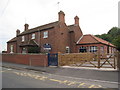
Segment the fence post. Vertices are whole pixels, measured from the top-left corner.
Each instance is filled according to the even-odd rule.
[[[120,70],[120,52],[117,52],[117,66],[119,72]]]
[[[114,60],[114,69],[116,69],[116,59],[118,59],[117,56],[118,58],[118,53],[116,51],[114,54],[114,58],[113,56]],[[116,58],[115,59],[115,57],[116,57]]]
[[[60,64],[61,62],[61,54],[62,53],[58,52],[58,67],[62,65]]]
[[[98,47],[98,58],[97,56],[98,62],[98,68],[100,68],[100,47]]]

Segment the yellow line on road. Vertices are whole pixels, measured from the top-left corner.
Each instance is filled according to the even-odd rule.
[[[62,81],[54,79],[50,79],[48,80],[59,82],[60,83]]]
[[[103,86],[99,85],[94,85],[90,84],[92,85],[86,83],[73,81],[63,80],[59,80],[52,78],[51,79],[45,76],[36,75],[28,73],[15,72],[14,70],[13,74],[14,73],[21,76],[26,76],[36,79],[45,81],[46,80],[55,81],[53,82],[58,82],[60,84],[73,85],[79,85],[76,87],[88,86],[89,85],[88,89],[89,88],[99,88]],[[1,72],[6,72],[4,71],[0,71]]]
[[[12,72],[18,75],[20,75],[20,73],[18,72]]]
[[[99,85],[97,86],[100,88],[103,86]]]
[[[86,83],[83,83],[79,84],[78,88],[79,87],[85,84]]]
[[[92,85],[87,88],[92,88],[96,85]]]
[[[75,82],[71,82],[68,84],[66,85],[72,85],[77,83]]]

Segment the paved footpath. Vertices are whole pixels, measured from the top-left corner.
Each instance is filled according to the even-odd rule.
[[[107,69],[109,68],[105,69],[99,69],[93,68],[77,67],[71,67],[67,66],[61,67],[37,67],[25,65],[17,64],[9,63],[5,62],[1,64],[3,65],[1,66],[15,68],[20,69],[18,68],[33,70],[40,71],[52,74],[59,75],[67,76],[71,77],[82,78],[96,80],[109,81],[114,82],[118,82],[118,71],[113,69]]]

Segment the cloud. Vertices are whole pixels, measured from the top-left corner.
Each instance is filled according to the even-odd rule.
[[[74,18],[77,14],[79,16],[80,20],[80,26],[84,34],[99,34],[106,33],[111,27],[119,25],[117,24],[118,16],[118,10],[117,4],[118,6],[118,1],[116,0],[9,0],[9,2],[7,5],[8,0],[0,0],[0,41],[2,42],[0,45],[1,47],[1,44],[3,48],[6,48],[6,41],[16,36],[16,30],[19,29],[20,29],[21,33],[24,29],[24,24],[27,23],[29,24],[29,28],[33,28],[37,26],[43,25],[48,23],[53,22],[58,20],[58,12],[59,10],[63,10],[65,13],[65,19],[67,24],[69,25],[74,23]],[[57,2],[60,2],[59,7],[57,3]],[[25,23],[25,19],[26,17],[26,21]],[[2,17],[1,15],[2,13]]]

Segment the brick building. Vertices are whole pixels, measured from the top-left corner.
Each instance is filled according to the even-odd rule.
[[[116,51],[116,47],[112,44],[102,39],[90,34],[86,34],[88,35],[83,35],[78,41],[76,45],[78,52],[93,52],[94,53],[98,51],[99,50],[101,54],[107,53],[111,53],[110,54],[115,52]]]
[[[63,11],[60,11],[58,14],[58,21],[47,24],[30,29],[29,30],[29,25],[27,24],[24,25],[24,31],[20,33],[20,30],[17,30],[16,33],[16,37],[15,37],[7,42],[7,53],[27,53],[31,52],[31,53],[35,51],[42,53],[46,52],[55,53],[59,52],[64,53],[72,53],[92,51],[89,49],[88,51],[88,46],[93,46],[89,48],[96,49],[97,49],[97,46],[101,46],[101,49],[103,46],[104,51],[106,51],[111,50],[107,48],[109,47],[114,48],[114,45],[111,44],[106,41],[105,41],[101,39],[98,40],[95,36],[89,35],[83,35],[83,34],[79,25],[79,17],[77,16],[75,16],[74,20],[74,24],[72,25],[66,25],[65,20],[65,15]],[[86,47],[87,45],[87,49]]]

